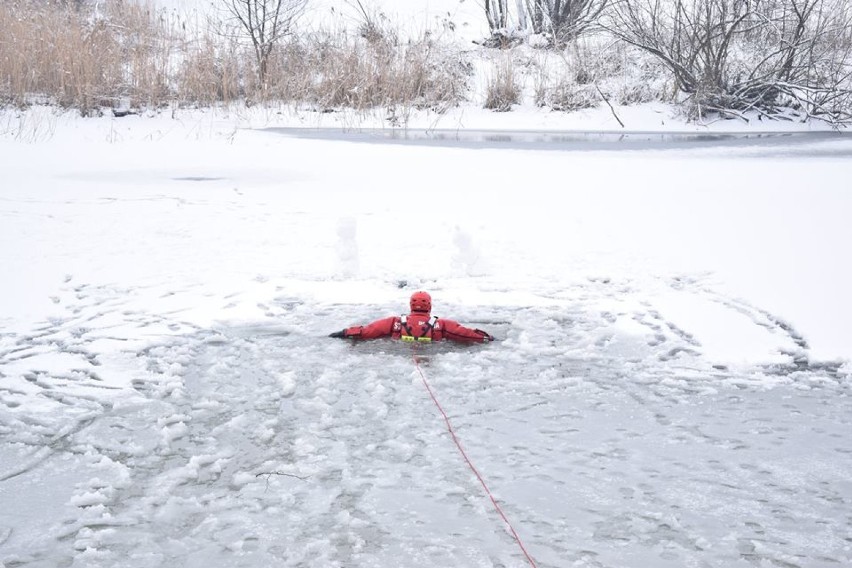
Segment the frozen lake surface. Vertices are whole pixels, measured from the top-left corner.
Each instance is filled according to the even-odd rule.
[[[324,308],[282,299],[270,306],[277,326],[204,329],[139,353],[150,375],[132,384],[136,394],[126,402],[101,402],[97,372],[53,376],[34,372],[27,379],[64,410],[45,416],[3,413],[4,562],[7,567],[68,565],[142,566],[523,566],[525,562],[449,438],[439,414],[417,376],[410,347],[386,342],[356,345],[284,331],[312,323],[333,330],[339,312],[368,317],[351,306]],[[621,338],[613,327],[614,317],[580,301],[557,317],[535,309],[478,310],[482,325],[502,338],[492,345],[472,347],[432,346],[417,350],[423,369],[469,453],[540,566],[838,566],[852,561],[850,386],[833,367],[770,366],[745,375],[676,356],[694,349],[690,337],[652,311],[630,316],[648,329],[648,340]],[[41,329],[38,336],[19,342],[5,360],[34,355],[80,323],[74,318]],[[96,355],[93,329],[59,352]],[[584,292],[591,296],[613,293],[606,284],[593,284]],[[101,305],[97,294],[80,290],[77,301]]]
[[[638,139],[636,152],[572,151],[574,140],[495,142],[473,132],[469,145],[350,144],[373,133],[330,139],[246,131],[225,142],[196,141],[189,134],[120,144],[108,139],[90,133],[91,153],[71,154],[64,145],[5,144],[0,212],[4,276],[0,344],[0,566],[12,567],[409,567],[464,566],[511,568],[529,565],[455,446],[417,371],[415,356],[461,441],[539,567],[833,567],[852,564],[852,378],[848,362],[849,308],[848,138],[692,141]],[[418,288],[432,291],[435,313],[492,332],[499,340],[489,345],[412,347],[385,341],[357,344],[326,338],[328,332],[399,312]],[[599,150],[624,144],[610,139],[594,142]],[[565,144],[564,152],[537,151],[550,144]]]

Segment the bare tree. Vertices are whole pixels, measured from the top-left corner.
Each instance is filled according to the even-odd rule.
[[[527,30],[529,27],[529,15],[526,8],[526,0],[515,0],[516,6],[516,10],[518,17],[518,28],[521,30]]]
[[[661,59],[673,72],[679,88],[686,93],[694,93],[701,89],[713,91],[724,90],[724,72],[732,39],[737,34],[746,32],[746,18],[749,14],[747,3],[734,0],[675,0],[671,2],[660,2],[656,0],[620,0],[612,12],[613,20],[609,28],[618,37],[651,53]]]
[[[527,9],[535,33],[542,33],[550,36],[555,45],[562,45],[582,34],[587,29],[597,23],[609,0],[527,0]]]
[[[485,0],[484,4],[490,32],[493,34],[506,29],[508,23],[509,11],[507,0]]]
[[[509,21],[510,15],[509,0],[485,0],[484,3],[485,12],[489,27],[490,38],[487,40],[486,45],[504,48],[511,46],[515,39],[509,29]]]
[[[261,85],[265,85],[270,55],[279,41],[291,32],[293,23],[303,12],[308,0],[222,0],[231,16],[236,20],[251,43],[254,51],[258,68],[258,77]]]
[[[493,46],[508,47],[518,42],[529,32],[546,35],[554,46],[563,46],[597,23],[600,16],[610,0],[513,0],[483,0],[491,38],[488,43]],[[516,26],[515,30],[509,29],[510,25]]]
[[[612,6],[609,28],[615,35],[659,58],[672,72],[679,90],[691,97],[696,114],[713,111],[736,115],[745,110],[757,109],[780,116],[781,106],[792,106],[807,113],[833,122],[850,120],[852,61],[850,34],[852,30],[852,16],[845,0],[676,0],[669,2],[654,0],[621,0]]]

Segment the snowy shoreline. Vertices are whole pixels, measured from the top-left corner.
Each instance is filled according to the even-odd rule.
[[[338,131],[382,130],[404,133],[408,131],[457,131],[461,133],[483,131],[537,133],[665,134],[763,135],[768,134],[830,133],[845,134],[849,130],[816,120],[802,122],[758,119],[758,114],[747,115],[750,121],[734,120],[686,121],[674,105],[655,103],[618,107],[617,113],[624,126],[618,123],[610,110],[603,106],[570,113],[548,111],[529,105],[521,105],[510,112],[500,113],[465,104],[442,113],[411,110],[402,117],[388,116],[387,110],[319,112],[284,106],[246,108],[240,105],[199,109],[174,109],[115,117],[109,109],[104,109],[104,116],[84,118],[75,110],[63,110],[50,106],[35,106],[24,110],[6,109],[0,112],[0,138],[25,141],[46,140],[58,134],[85,135],[98,130],[105,139],[117,143],[130,138],[155,140],[172,132],[191,138],[231,136],[240,129],[273,128],[299,128],[333,132]]]

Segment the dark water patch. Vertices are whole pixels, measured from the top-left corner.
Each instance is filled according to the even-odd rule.
[[[180,177],[173,177],[172,179],[176,181],[206,182],[207,181],[220,181],[226,179],[222,177],[196,176],[182,176]]]
[[[759,151],[758,155],[799,155],[833,157],[852,157],[852,135],[839,132],[766,132],[716,133],[585,131],[491,131],[487,130],[365,129],[350,130],[295,128],[266,128],[265,131],[306,139],[405,145],[478,149],[496,149],[570,151],[678,150],[725,148],[751,148]],[[843,142],[840,146],[814,148],[808,145],[828,142]]]

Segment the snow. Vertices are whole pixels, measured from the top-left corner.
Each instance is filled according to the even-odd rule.
[[[0,566],[490,566],[526,566],[526,560],[457,450],[421,381],[413,354],[474,463],[541,567],[753,565],[830,566],[850,564],[850,379],[852,375],[852,269],[849,264],[852,140],[819,124],[717,122],[687,125],[665,104],[614,109],[627,127],[620,129],[608,107],[567,115],[524,107],[497,115],[470,104],[443,115],[413,112],[406,130],[389,128],[382,115],[231,109],[83,119],[44,108],[2,113],[0,150]],[[499,338],[493,345],[412,347],[384,341],[354,344],[325,337],[346,326],[401,312],[415,289],[431,291],[436,313],[487,330]],[[478,10],[471,0],[440,5],[441,10]],[[725,138],[671,138],[674,132]],[[573,141],[541,141],[547,132]]]
[[[846,136],[638,145],[553,150],[511,132],[471,149],[450,140],[421,144],[430,134],[411,129],[409,142],[334,130],[284,131],[267,127],[306,126],[306,115],[180,113],[176,116],[82,119],[32,111],[28,140],[7,132],[2,143],[2,358],[0,486],[4,493],[0,561],[10,565],[52,564],[158,566],[176,558],[188,565],[226,558],[229,565],[345,566],[524,565],[525,561],[451,443],[404,347],[382,342],[351,346],[324,337],[331,331],[401,311],[412,289],[431,291],[437,313],[492,331],[500,341],[485,347],[431,346],[422,367],[469,451],[540,566],[782,562],[804,557],[806,566],[851,560],[842,513],[852,494],[844,479],[849,463],[850,273],[848,264],[850,144]],[[651,111],[637,131],[661,132]],[[515,125],[494,114],[488,131]]]

